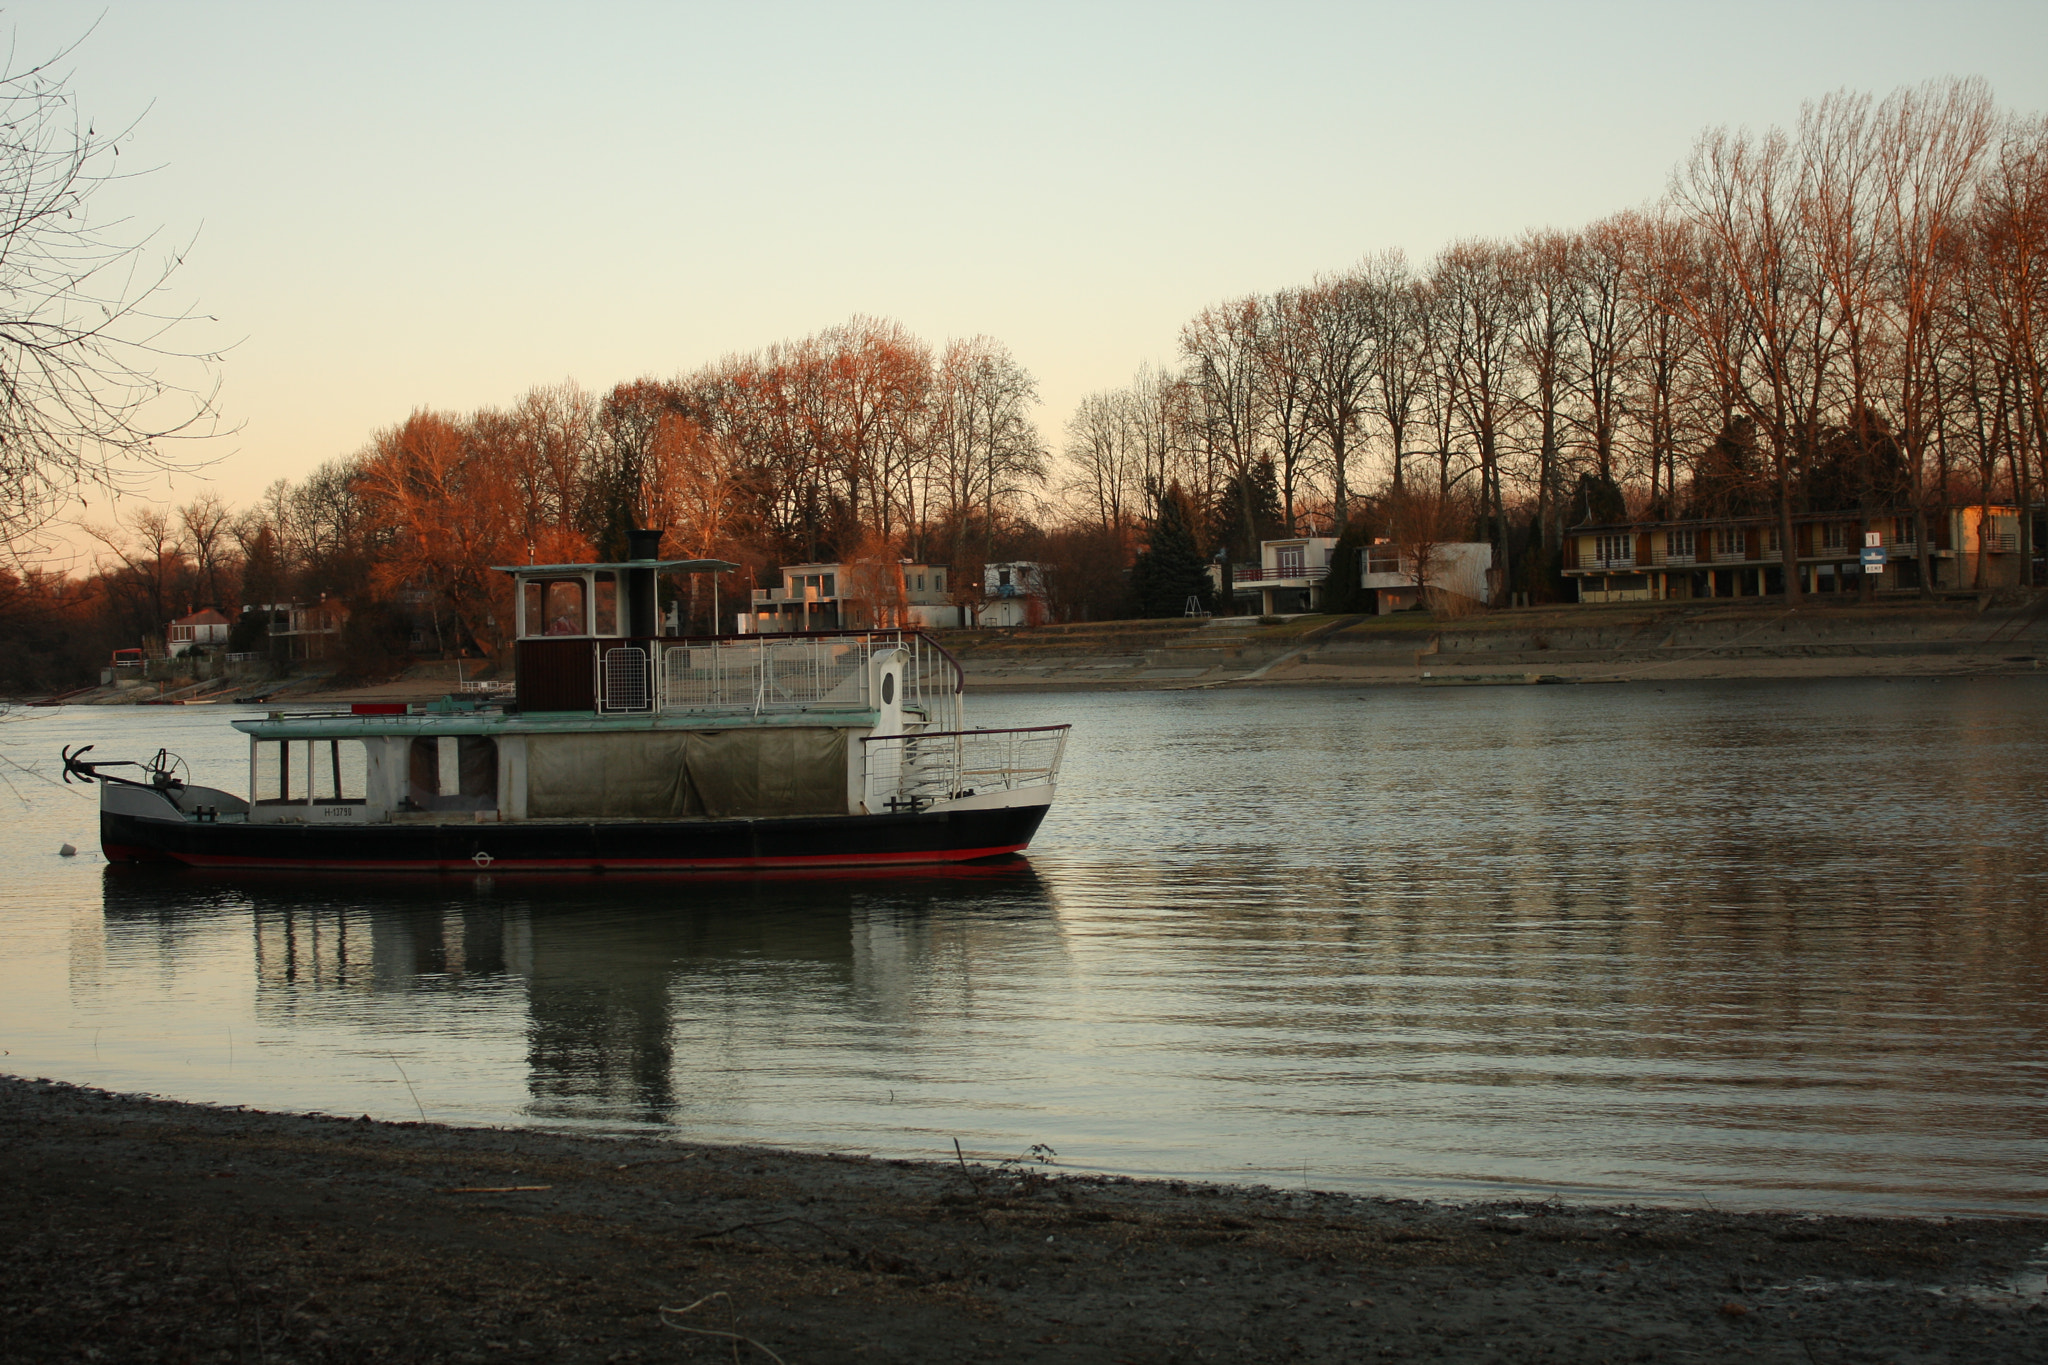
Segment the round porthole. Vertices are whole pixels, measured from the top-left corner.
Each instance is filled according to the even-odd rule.
[[[895,698],[895,676],[892,670],[884,673],[881,685],[881,698],[884,705],[893,704]]]

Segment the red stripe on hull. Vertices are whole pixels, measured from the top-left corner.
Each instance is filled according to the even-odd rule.
[[[103,843],[102,850],[108,862],[117,863],[178,862],[179,860],[159,850],[146,846]]]
[[[306,871],[453,872],[474,874],[523,872],[696,871],[711,872],[893,866],[963,862],[1021,853],[1026,842],[980,848],[890,853],[686,860],[656,859],[493,859],[482,864],[473,859],[402,861],[317,861],[192,854],[170,855],[155,850],[106,847],[109,861],[170,861],[203,868],[255,868]]]

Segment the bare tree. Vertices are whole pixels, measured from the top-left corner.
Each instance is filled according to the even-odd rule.
[[[949,342],[939,360],[932,388],[924,440],[928,477],[939,491],[936,508],[927,500],[927,511],[952,527],[951,555],[956,563],[967,560],[970,535],[979,528],[981,557],[992,554],[999,511],[1045,475],[1046,455],[1030,410],[1038,403],[1036,383],[1002,343],[986,336]]]
[[[1104,532],[1118,533],[1134,525],[1143,510],[1146,464],[1137,395],[1130,389],[1094,392],[1084,396],[1067,422],[1064,455],[1071,472],[1065,491],[1083,508],[1088,519]]]
[[[1285,535],[1296,534],[1297,499],[1303,485],[1305,467],[1317,430],[1315,396],[1316,338],[1313,320],[1294,293],[1258,299],[1258,322],[1254,351],[1253,381],[1256,391],[1257,419],[1262,425],[1266,445],[1274,457]]]
[[[1732,400],[1764,436],[1776,483],[1781,564],[1787,600],[1799,598],[1798,557],[1792,524],[1794,474],[1800,435],[1810,429],[1799,368],[1808,332],[1818,327],[1818,301],[1796,252],[1797,164],[1789,141],[1777,130],[1760,137],[1721,129],[1703,136],[1674,184],[1675,205],[1698,230],[1703,246],[1705,270],[1671,299],[1700,341],[1700,354]],[[1722,284],[1732,308],[1722,309]]]
[[[1514,358],[1517,336],[1528,307],[1528,294],[1510,251],[1492,242],[1468,241],[1453,245],[1440,257],[1432,273],[1445,325],[1444,352],[1457,384],[1455,407],[1475,446],[1480,478],[1477,512],[1498,564],[1504,561],[1507,542],[1503,472],[1505,438],[1520,400],[1518,386],[1523,377]]]
[[[1521,276],[1525,301],[1517,330],[1518,360],[1527,373],[1526,402],[1537,429],[1536,518],[1542,545],[1547,549],[1558,543],[1553,514],[1562,504],[1561,435],[1570,376],[1585,367],[1579,362],[1584,332],[1576,325],[1581,315],[1584,252],[1577,236],[1547,230],[1527,236],[1515,254],[1513,264]]]
[[[184,583],[187,566],[180,548],[175,519],[163,509],[147,505],[135,508],[126,518],[126,526],[84,525],[86,532],[101,543],[113,558],[111,564],[103,560],[99,568],[111,591],[126,602],[128,618],[144,632],[146,639],[161,647],[167,623],[182,612],[177,596]]]
[[[57,64],[70,56],[69,48],[45,62],[0,69],[0,507],[0,544],[13,554],[29,549],[60,505],[89,487],[119,494],[149,474],[191,467],[165,451],[167,439],[215,434],[216,354],[179,349],[196,317],[168,302],[168,284],[180,261],[178,252],[155,264],[147,258],[153,239],[123,237],[124,222],[101,223],[86,211],[98,189],[123,176],[115,161],[133,126],[103,136],[79,111]]]
[[[1679,300],[1697,295],[1700,272],[1691,229],[1680,218],[1663,213],[1595,226],[1588,239],[1595,257],[1606,255],[1607,226],[1631,243],[1612,248],[1622,262],[1636,326],[1631,344],[1624,327],[1607,334],[1605,323],[1591,316],[1584,325],[1588,335],[1586,412],[1592,424],[1596,464],[1604,478],[1612,478],[1615,465],[1612,435],[1620,430],[1619,415],[1630,415],[1653,503],[1662,491],[1676,507],[1678,450],[1681,414],[1693,397],[1688,380],[1697,371],[1694,338]],[[1719,404],[1709,425],[1715,438],[1727,429],[1734,416],[1732,401]],[[1632,402],[1624,373],[1633,365],[1636,380]],[[1595,377],[1610,368],[1611,393]],[[1702,313],[1715,313],[1711,300],[1698,300]],[[1588,303],[1600,286],[1588,285]],[[1589,274],[1606,269],[1589,263]]]
[[[177,512],[183,547],[190,556],[198,579],[197,586],[205,603],[231,612],[235,605],[222,590],[223,573],[231,566],[234,541],[232,534],[233,515],[217,493],[205,492],[196,497]]]
[[[1441,585],[1448,559],[1444,547],[1460,539],[1462,528],[1473,514],[1458,495],[1436,488],[1413,485],[1388,489],[1380,496],[1380,516],[1388,531],[1388,547],[1394,551],[1400,570],[1417,589],[1418,596],[1435,614],[1443,615],[1447,605]]]
[[[1392,488],[1403,488],[1410,430],[1419,392],[1427,386],[1431,356],[1426,333],[1426,284],[1413,278],[1404,255],[1395,249],[1368,259],[1360,271],[1371,303],[1374,395],[1388,450]]]
[[[1938,358],[1934,333],[1945,305],[1967,266],[1967,233],[1976,173],[1997,125],[1992,99],[1982,80],[1949,80],[1895,92],[1879,107],[1872,132],[1876,206],[1874,235],[1890,268],[1883,279],[1894,333],[1891,365],[1899,436],[1912,486],[1922,595],[1932,592],[1932,550],[1926,528],[1928,438],[1937,418]],[[2023,570],[2030,570],[2030,556],[2022,560]]]
[[[1573,400],[1568,413],[1582,447],[1602,479],[1613,480],[1618,442],[1634,401],[1653,397],[1645,389],[1644,310],[1630,277],[1640,269],[1650,227],[1640,214],[1622,214],[1593,224],[1579,236],[1572,263],[1575,285],[1569,296],[1570,325],[1575,337],[1566,376]],[[1650,502],[1658,501],[1658,461],[1650,463]],[[1658,411],[1653,401],[1641,403],[1642,418]]]
[[[1373,397],[1373,369],[1379,337],[1378,298],[1370,276],[1357,272],[1320,280],[1305,290],[1288,291],[1279,296],[1279,308],[1298,343],[1290,350],[1305,368],[1307,417],[1310,430],[1322,448],[1331,480],[1333,533],[1341,535],[1347,524],[1351,494],[1350,466],[1356,447],[1362,443]]]
[[[2035,471],[2048,483],[2048,348],[2048,117],[2009,121],[2003,128],[1978,194],[1974,231],[1976,278],[1986,302],[1987,335],[2006,360],[2015,393],[2014,489],[2023,506],[2031,507]],[[2022,571],[2032,580],[2032,517],[2021,518]]]
[[[1236,483],[1245,525],[1240,528],[1246,541],[1255,546],[1259,538],[1252,514],[1257,502],[1253,484],[1265,421],[1262,387],[1261,330],[1264,312],[1257,297],[1246,297],[1202,312],[1182,329],[1181,349],[1188,366],[1187,380],[1195,400],[1194,418],[1203,453],[1203,486],[1213,491],[1224,479]]]

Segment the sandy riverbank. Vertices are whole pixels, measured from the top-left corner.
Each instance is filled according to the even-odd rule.
[[[1203,1360],[1884,1361],[2022,1362],[2048,1358],[2048,1221],[1845,1218],[1506,1203],[1456,1208],[1328,1194],[1077,1176],[1033,1163],[962,1166],[215,1109],[0,1078],[3,1361],[610,1361],[668,1359],[1167,1362]]]

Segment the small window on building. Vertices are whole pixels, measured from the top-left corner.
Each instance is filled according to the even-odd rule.
[[[1845,548],[1847,539],[1848,523],[1825,523],[1822,528],[1822,547],[1828,550],[1839,550]]]
[[[595,633],[601,635],[614,635],[618,633],[618,589],[616,575],[611,572],[600,572],[595,575],[594,607],[595,611]]]
[[[1716,558],[1736,558],[1742,556],[1744,549],[1743,532],[1738,528],[1719,528],[1713,532],[1713,552]]]
[[[1774,526],[1767,529],[1765,537],[1765,551],[1770,554],[1780,554],[1783,548],[1781,528]]]
[[[1601,534],[1597,538],[1597,552],[1599,560],[1604,564],[1633,563],[1635,558],[1633,537],[1626,533]]]
[[[1692,530],[1674,530],[1666,532],[1666,555],[1671,558],[1694,558],[1696,546],[1696,532]]]
[[[1012,583],[1012,571],[1009,569],[1002,569],[998,571],[999,585],[1004,586],[1010,586]]]
[[[915,576],[915,590],[921,592],[925,590],[925,575],[921,573]]]
[[[942,592],[945,591],[944,571],[934,571],[934,590]]]

